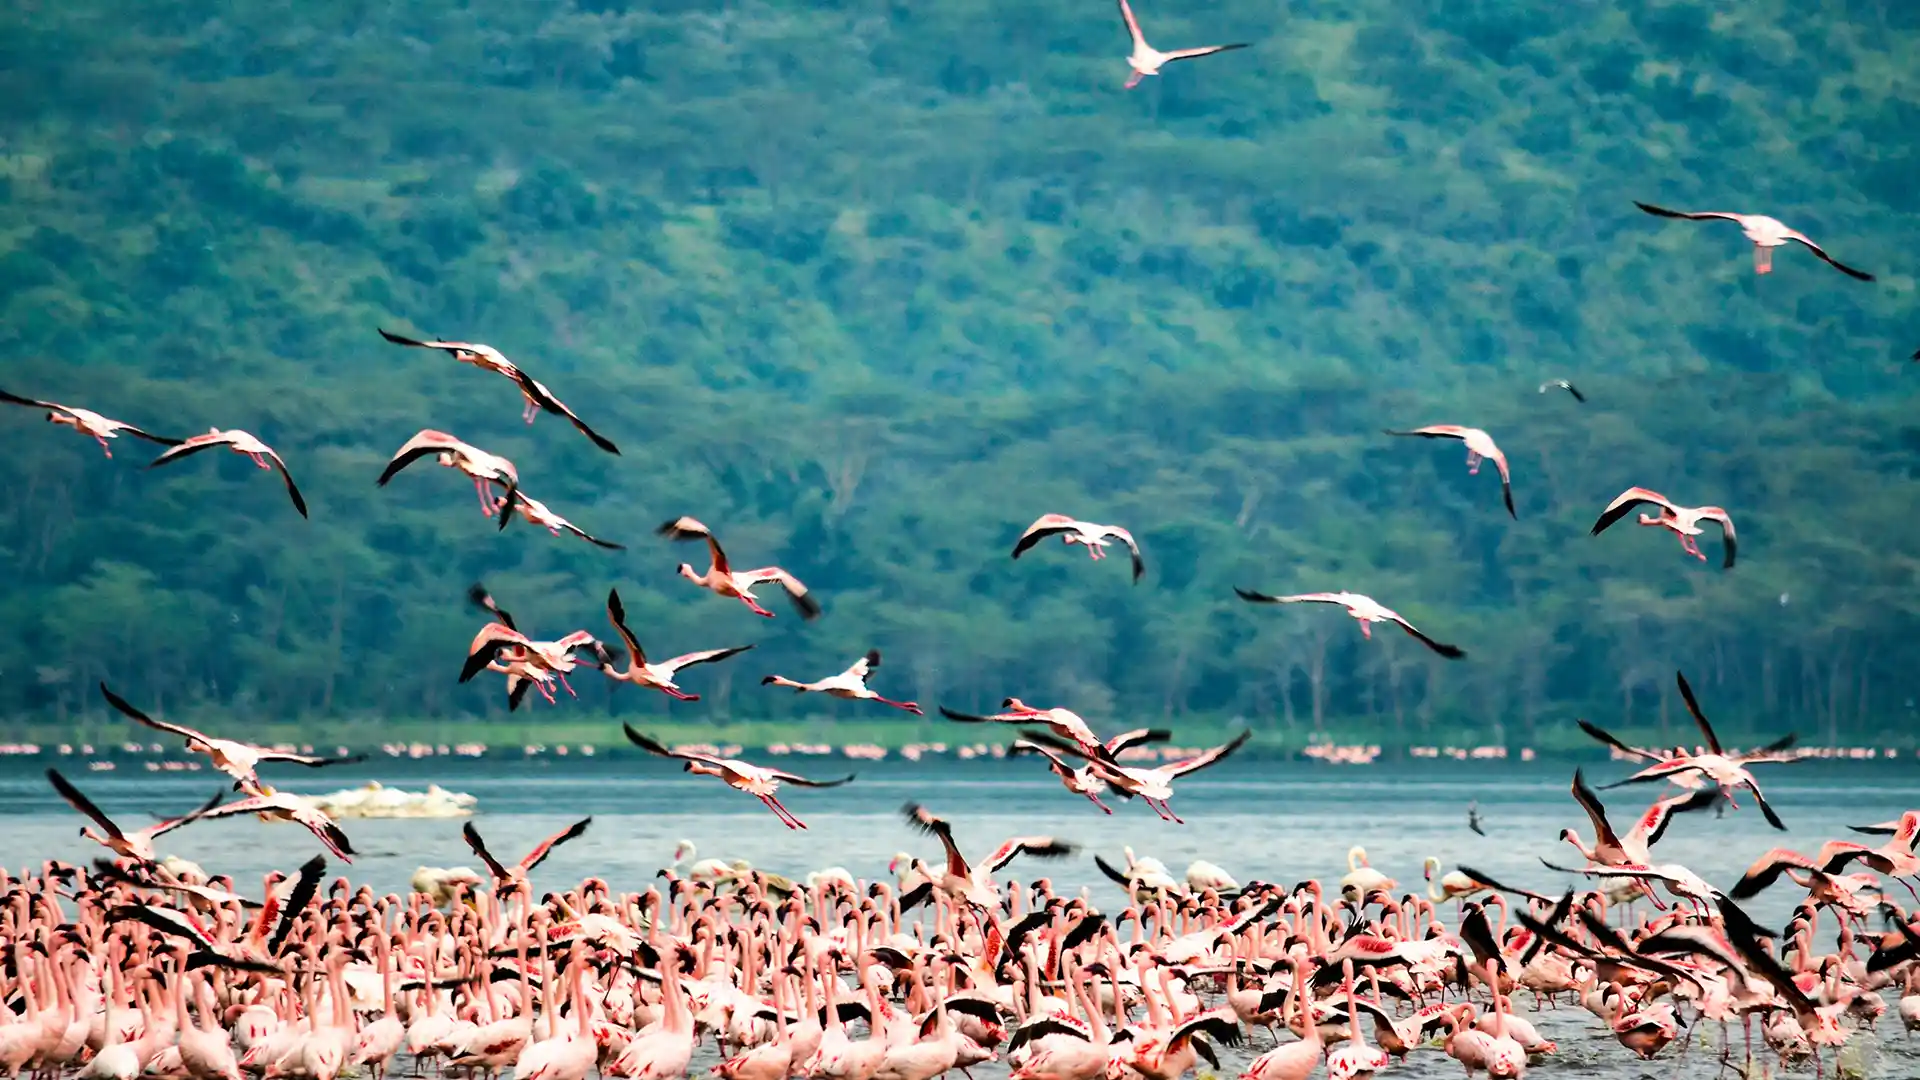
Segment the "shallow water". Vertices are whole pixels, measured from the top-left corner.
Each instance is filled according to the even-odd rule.
[[[473,821],[496,855],[508,860],[584,815],[595,819],[585,835],[559,848],[534,876],[536,888],[564,888],[591,873],[620,890],[642,890],[684,837],[697,843],[701,857],[746,858],[755,866],[795,876],[836,864],[863,878],[887,878],[887,863],[898,850],[936,858],[938,843],[909,829],[898,811],[915,800],[952,821],[963,852],[983,854],[1009,836],[1051,834],[1083,845],[1082,853],[1062,861],[1014,863],[1009,876],[1049,876],[1059,888],[1090,887],[1103,908],[1122,907],[1121,893],[1100,875],[1091,855],[1124,865],[1123,845],[1162,859],[1178,873],[1194,858],[1207,858],[1245,880],[1333,882],[1347,871],[1346,850],[1356,843],[1405,890],[1419,888],[1424,857],[1467,864],[1513,885],[1557,892],[1573,879],[1542,867],[1540,857],[1577,865],[1579,857],[1555,836],[1565,827],[1590,836],[1590,827],[1569,794],[1570,763],[1448,762],[1362,766],[1231,761],[1181,781],[1171,805],[1188,824],[1161,822],[1143,805],[1112,800],[1112,817],[1065,790],[1037,763],[989,760],[879,763],[788,756],[782,767],[820,778],[859,772],[855,783],[832,790],[783,789],[784,801],[810,828],[790,832],[754,800],[653,759],[632,757],[382,760],[321,771],[271,769],[268,781],[306,795],[357,786],[370,779],[416,791],[431,782],[479,797]],[[1682,863],[1721,888],[1729,887],[1755,858],[1776,844],[1811,853],[1826,839],[1854,836],[1844,826],[1885,821],[1920,803],[1913,765],[1821,763],[1763,767],[1761,779],[1790,832],[1776,833],[1751,809],[1679,817],[1656,850],[1656,859]],[[107,812],[140,824],[151,811],[178,812],[208,797],[218,785],[215,773],[147,773],[138,763],[91,774],[77,759],[44,757],[0,763],[0,865],[16,868],[45,859],[87,860],[105,851],[76,835],[83,820],[53,794],[43,770],[55,765]],[[462,819],[343,821],[360,857],[329,869],[381,890],[402,891],[416,866],[479,865],[459,835]],[[195,824],[163,838],[159,847],[248,884],[270,869],[290,870],[319,849],[303,828],[246,819]],[[1582,1010],[1528,1014],[1562,1049],[1541,1072],[1612,1078],[1714,1075],[1718,1050],[1693,1046],[1676,1070],[1673,1048],[1651,1063],[1636,1062]],[[1890,993],[1882,1047],[1867,1076],[1920,1077],[1920,1053],[1899,1033]],[[1651,785],[1600,793],[1622,826],[1660,792]],[[1779,924],[1797,896],[1786,880],[1747,907],[1757,918]],[[1391,1075],[1456,1076],[1459,1066],[1435,1051],[1422,1051]],[[1221,1066],[1231,1074],[1269,1042],[1256,1032],[1247,1051],[1225,1051]],[[1625,767],[1600,761],[1585,765],[1595,785],[1626,775]],[[1479,801],[1487,836],[1476,836],[1465,825],[1468,801]],[[1002,1077],[1004,1067],[975,1067],[976,1080]],[[1827,918],[1819,936],[1829,946],[1834,924]]]

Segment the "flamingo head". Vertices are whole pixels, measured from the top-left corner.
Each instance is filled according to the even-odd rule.
[[[698,574],[690,564],[682,563],[677,568],[677,573],[681,576],[693,580],[698,580]]]

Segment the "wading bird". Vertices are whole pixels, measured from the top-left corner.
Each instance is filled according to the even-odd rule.
[[[266,821],[296,822],[311,831],[335,855],[348,863],[355,853],[347,836],[327,815],[300,797],[281,792],[274,792],[264,795],[257,795],[220,806],[201,815],[209,819],[253,814]]]
[[[1744,787],[1753,794],[1755,801],[1769,824],[1783,832],[1786,828],[1766,800],[1755,779],[1744,765],[1763,762],[1775,763],[1793,760],[1767,752],[1743,756],[1729,755],[1723,749],[1711,725],[1699,707],[1694,694],[1683,673],[1676,671],[1676,680],[1683,702],[1706,740],[1709,752],[1701,754],[1676,753],[1667,759],[1651,764],[1625,779],[1605,786],[1611,788],[1631,784],[1671,779],[1675,776],[1696,773],[1715,783],[1733,806],[1739,808],[1733,792]]]
[[[1105,813],[1112,814],[1111,810],[1098,796],[1106,785],[1090,763],[1077,769],[1067,764],[1061,755],[1049,747],[1024,739],[1017,739],[1009,747],[1009,757],[1032,752],[1048,759],[1050,769],[1059,777],[1067,790],[1084,796]],[[1171,732],[1165,729],[1136,729],[1116,736],[1104,742],[1104,750],[1117,762],[1119,753],[1130,747],[1156,741],[1165,741],[1171,738]]]
[[[1042,724],[1057,736],[1075,743],[1090,757],[1109,757],[1104,742],[1098,738],[1085,720],[1070,710],[1058,707],[1043,710],[1035,708],[1014,697],[1008,697],[1001,702],[1004,712],[988,716],[961,713],[942,706],[939,710],[942,716],[956,722],[969,723]]]
[[[1081,544],[1086,547],[1090,558],[1097,560],[1105,557],[1105,548],[1111,538],[1120,541],[1131,553],[1133,581],[1137,582],[1144,573],[1144,564],[1138,546],[1129,531],[1118,526],[1096,524],[1049,513],[1035,520],[1021,535],[1012,551],[1012,558],[1016,560],[1026,551],[1047,537],[1060,535],[1065,545]]]
[[[781,567],[770,567],[741,571],[732,570],[723,549],[707,526],[690,517],[684,516],[659,526],[656,532],[677,542],[704,540],[710,550],[710,567],[705,574],[697,573],[689,563],[679,564],[678,574],[721,596],[738,599],[757,614],[771,618],[775,615],[761,606],[752,595],[753,586],[772,581],[784,589],[803,618],[811,620],[821,615],[820,605],[809,594],[804,584]]]
[[[392,343],[404,346],[434,349],[448,352],[455,360],[513,379],[524,398],[523,420],[530,425],[542,410],[564,417],[603,450],[617,455],[620,451],[612,442],[599,435],[583,422],[542,384],[527,374],[495,348],[485,344],[453,341],[423,341],[405,337],[379,329],[381,336]]]
[[[506,489],[506,500],[518,498],[518,471],[510,460],[481,450],[448,434],[430,429],[422,429],[403,444],[390,460],[376,481],[377,486],[384,487],[400,471],[423,457],[434,455],[440,465],[458,469],[473,479],[484,516],[492,517],[497,506],[489,485],[497,483]]]
[[[1874,276],[1843,264],[1833,258],[1809,238],[1774,218],[1762,215],[1747,215],[1728,212],[1684,212],[1670,210],[1636,201],[1635,205],[1647,213],[1658,216],[1691,220],[1725,219],[1739,224],[1744,234],[1755,246],[1755,270],[1759,275],[1772,272],[1773,249],[1791,242],[1800,243],[1834,268],[1856,279],[1870,282],[1875,280]]]
[[[181,440],[154,435],[132,425],[106,417],[88,410],[19,396],[0,390],[0,402],[48,410],[47,421],[57,425],[68,426],[95,439],[100,444],[107,458],[112,458],[112,450],[107,440],[117,438],[122,432],[166,447],[181,445]]]
[[[1459,659],[1465,656],[1464,650],[1456,646],[1439,642],[1422,633],[1403,617],[1369,597],[1348,592],[1299,594],[1282,596],[1267,595],[1236,587],[1235,592],[1242,599],[1250,603],[1283,604],[1310,602],[1327,603],[1345,607],[1349,615],[1358,620],[1365,638],[1371,638],[1370,626],[1374,622],[1392,622],[1439,655],[1451,659]]]
[[[878,649],[872,649],[842,673],[813,682],[798,682],[779,675],[769,675],[763,678],[762,685],[775,685],[793,688],[798,693],[817,692],[847,700],[871,700],[918,715],[924,714],[916,702],[891,700],[883,697],[867,688],[866,681],[872,671],[880,666],[881,655]]]
[[[1151,768],[1125,766],[1109,761],[1104,751],[1097,757],[1078,745],[1044,732],[1024,732],[1025,739],[1087,759],[1098,775],[1116,793],[1128,798],[1138,796],[1163,819],[1184,824],[1166,803],[1172,794],[1172,784],[1178,778],[1203,769],[1228,757],[1251,737],[1251,730],[1244,730],[1230,742],[1207,750],[1193,757],[1165,763]]]
[[[1644,504],[1661,508],[1658,516],[1641,513],[1638,518],[1639,525],[1663,527],[1671,531],[1679,538],[1683,551],[1705,561],[1706,557],[1698,546],[1696,538],[1704,532],[1698,523],[1704,520],[1716,522],[1722,527],[1724,543],[1723,569],[1731,569],[1735,562],[1737,539],[1734,524],[1726,511],[1718,506],[1682,507],[1671,502],[1657,492],[1636,486],[1624,491],[1610,502],[1591,528],[1590,535],[1596,536],[1623,518],[1637,506]]]
[[[511,867],[504,866],[488,851],[482,838],[471,822],[463,825],[462,835],[469,847],[487,866],[494,879],[496,897],[503,897],[528,888],[527,876],[549,856],[554,848],[583,834],[593,819],[589,816],[540,842],[521,860]]]
[[[900,898],[903,908],[919,901],[913,894],[935,890],[971,904],[982,911],[995,912],[1000,908],[1000,899],[992,875],[1023,854],[1038,858],[1063,858],[1077,851],[1076,845],[1047,836],[1014,837],[1003,842],[975,867],[959,851],[952,835],[950,823],[911,801],[903,807],[903,813],[911,826],[940,840],[946,853],[945,870],[934,869],[915,858],[913,866],[925,876],[924,884]]]
[[[681,691],[675,680],[676,673],[683,668],[699,664],[718,662],[752,649],[752,645],[709,650],[680,655],[657,663],[648,661],[637,638],[626,625],[624,605],[615,589],[610,589],[607,602],[608,617],[627,650],[629,658],[626,670],[616,670],[611,653],[604,645],[596,642],[594,647],[602,672],[611,679],[657,689],[674,698],[685,701],[699,701],[701,696]]]
[[[1485,430],[1454,425],[1438,424],[1407,430],[1384,429],[1388,435],[1430,438],[1452,438],[1461,440],[1466,448],[1470,475],[1477,475],[1483,459],[1492,461],[1495,465],[1502,485],[1504,503],[1511,517],[1517,519],[1511,488],[1508,459]]]
[[[1129,90],[1136,87],[1144,77],[1159,75],[1164,64],[1248,47],[1248,43],[1216,45],[1162,52],[1149,45],[1127,0],[1118,0],[1118,5],[1132,42],[1132,51],[1126,60],[1132,71],[1123,88]]]
[[[816,788],[837,787],[855,779],[855,773],[833,781],[817,781],[790,772],[751,764],[743,761],[699,753],[676,751],[638,732],[629,725],[623,724],[623,730],[628,740],[651,754],[684,761],[684,771],[719,778],[735,789],[753,795],[774,812],[791,829],[805,829],[806,825],[785,808],[774,793],[784,783]]]
[[[93,821],[102,830],[96,833],[91,827],[82,827],[80,835],[101,844],[122,857],[146,863],[155,863],[154,840],[160,836],[205,817],[220,804],[225,794],[222,790],[201,807],[185,815],[156,822],[140,830],[124,831],[56,770],[49,768],[45,774],[58,794],[75,809]]]
[[[276,469],[282,477],[293,505],[303,518],[308,516],[307,506],[283,460],[271,447],[245,431],[213,428],[207,434],[194,436],[182,441],[165,451],[147,466],[152,468],[213,447],[225,446],[234,452],[249,456],[260,469]]]
[[[131,705],[113,692],[102,682],[99,688],[110,706],[132,720],[150,728],[183,737],[187,751],[207,754],[215,769],[233,778],[235,789],[250,795],[270,794],[273,789],[259,781],[256,768],[262,762],[295,764],[311,768],[362,762],[368,758],[366,754],[326,758],[280,751],[237,741],[211,737],[186,726],[154,719]]]

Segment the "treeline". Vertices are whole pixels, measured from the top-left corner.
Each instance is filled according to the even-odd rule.
[[[601,605],[614,585],[652,653],[756,643],[756,651],[687,678],[706,700],[670,712],[754,720],[847,711],[758,686],[767,672],[817,679],[879,646],[886,694],[977,710],[1011,694],[1115,724],[1242,717],[1260,728],[1528,740],[1575,715],[1684,737],[1672,672],[1683,667],[1726,732],[1797,729],[1826,742],[1893,738],[1914,708],[1919,430],[1911,418],[1915,99],[1897,74],[1920,45],[1920,16],[1897,5],[1632,3],[1575,11],[1560,4],[1321,3],[1142,8],[1156,42],[1259,41],[1123,92],[1125,31],[1100,4],[637,6],[611,2],[390,9],[325,0],[294,10],[242,0],[125,13],[87,0],[0,15],[0,387],[93,409],[170,436],[239,426],[281,451],[314,509],[303,523],[276,482],[224,451],[146,473],[150,446],[121,438],[114,455],[19,408],[0,414],[0,562],[14,570],[0,598],[0,716],[41,723],[100,712],[99,679],[154,710],[272,719],[502,716],[497,681],[453,682],[479,617],[462,596],[479,579],[537,636],[608,628]],[[383,461],[420,427],[444,430],[517,462],[528,492],[625,553],[482,519],[465,479],[421,464],[376,490]],[[689,553],[650,532],[683,512],[712,524],[739,565],[786,565],[826,602],[822,621],[761,620],[672,576]],[[1671,534],[1629,527],[1585,535],[1606,500],[1633,483],[1732,511],[1742,550],[1734,571],[1682,556]],[[607,456],[553,416],[523,426],[510,381],[379,340],[379,327],[493,343],[622,446]],[[1776,214],[1880,280],[1858,284],[1793,248],[1759,277],[1733,224],[1660,221],[1634,201]],[[1367,592],[1470,656],[1449,664],[1387,627],[1368,643],[1337,610],[1250,608],[1232,589]],[[1053,543],[1010,563],[1018,529],[1048,510],[1129,526],[1145,548],[1146,580]],[[1380,429],[1441,422],[1485,427],[1511,456],[1519,521],[1506,518],[1490,467],[1469,478],[1460,447],[1385,438]],[[668,711],[657,695],[621,694],[619,711]],[[1591,400],[1535,388],[1566,376]]]

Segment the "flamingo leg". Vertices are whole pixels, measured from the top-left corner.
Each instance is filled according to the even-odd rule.
[[[560,682],[570,695],[576,697],[578,696],[571,686],[564,673],[556,673]]]
[[[537,416],[539,411],[539,405],[529,400],[523,407],[523,419],[526,424],[531,425]]]
[[[487,480],[475,477],[474,481],[477,494],[483,509],[483,515],[491,517],[494,511],[494,503],[488,496]]]
[[[768,796],[769,803],[790,823],[790,827],[805,830],[807,826],[788,810],[776,797]]]
[[[1109,815],[1113,813],[1112,809],[1105,804],[1096,794],[1087,794],[1086,797],[1095,805],[1101,809],[1105,813]]]
[[[1365,620],[1360,620],[1360,626],[1364,639],[1371,639],[1371,623]]]
[[[1130,73],[1129,77],[1122,88],[1128,90],[1132,90],[1142,81],[1143,75],[1136,70]]]
[[[550,704],[558,704],[551,690],[543,683],[536,680],[535,687]]]
[[[272,468],[260,453],[249,453],[248,455],[257,467],[263,470]]]
[[[886,705],[919,715],[923,715],[921,708],[914,702],[906,702],[896,701],[875,695],[874,700]]]
[[[1756,244],[1755,251],[1755,268],[1757,274],[1766,274],[1772,271],[1772,260],[1773,248]]]
[[[1482,461],[1481,455],[1477,452],[1469,451],[1467,461],[1469,467],[1469,475],[1477,475]]]
[[[113,455],[109,444],[104,437],[96,435],[94,437],[105,453],[106,458],[111,459]]]
[[[675,687],[665,686],[661,686],[660,689],[669,696],[682,701],[697,701],[701,699],[698,694],[689,694],[682,691]]]
[[[775,615],[761,606],[752,598],[743,593],[737,597],[755,613],[764,617],[773,618]]]

